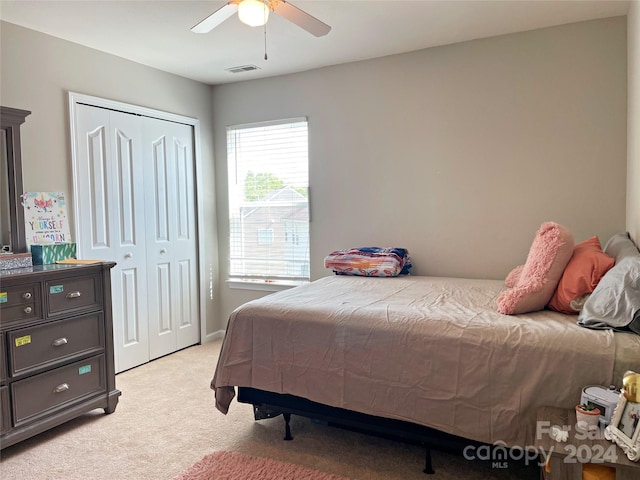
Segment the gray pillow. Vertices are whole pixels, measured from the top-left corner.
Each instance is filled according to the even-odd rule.
[[[636,250],[636,254],[624,256],[602,278],[590,296],[586,301],[578,317],[578,325],[589,328],[600,329],[612,329],[624,331],[631,331],[640,334],[640,253]]]
[[[627,256],[634,256],[640,254],[640,253],[637,247],[631,239],[628,232],[616,234],[610,238],[603,249],[605,253],[616,260],[616,264],[618,263]]]

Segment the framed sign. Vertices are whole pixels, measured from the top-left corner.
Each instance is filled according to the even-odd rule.
[[[640,403],[628,401],[624,394],[621,394],[610,425],[606,427],[604,434],[605,438],[614,442],[620,447],[631,461],[638,461],[640,458]]]
[[[41,244],[62,243],[71,242],[70,227],[67,218],[67,213],[64,193],[60,192],[27,192],[22,195],[22,203],[24,208],[25,228],[25,234],[27,245]]]

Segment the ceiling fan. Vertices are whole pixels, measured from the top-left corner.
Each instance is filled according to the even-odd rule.
[[[218,9],[190,29],[195,33],[207,33],[225,21],[237,12],[240,20],[250,26],[260,26],[266,24],[270,10],[287,19],[317,37],[323,36],[330,32],[331,27],[288,2],[284,0],[231,0],[225,5]]]

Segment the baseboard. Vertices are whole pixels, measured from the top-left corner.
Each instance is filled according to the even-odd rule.
[[[218,340],[223,339],[225,334],[225,330],[219,330],[212,333],[207,334],[204,338],[201,339],[201,343],[203,344],[205,343],[209,343]]]

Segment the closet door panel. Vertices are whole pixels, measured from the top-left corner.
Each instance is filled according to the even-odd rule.
[[[148,170],[153,174],[146,177],[145,189],[148,209],[153,204],[155,211],[147,211],[147,232],[154,232],[154,237],[147,239],[147,258],[149,267],[148,284],[154,286],[150,300],[150,354],[152,359],[199,342],[198,290],[197,285],[195,221],[195,203],[193,169],[192,127],[152,119],[145,123],[144,130]]]
[[[81,229],[77,236],[79,258],[105,260],[117,262],[111,274],[113,303],[114,326],[115,368],[116,373],[148,361],[148,325],[146,281],[145,231],[140,219],[144,219],[143,174],[141,159],[141,117],[84,105],[77,105],[75,126],[76,136],[76,194],[78,198],[76,209]]]
[[[170,165],[165,122],[149,120],[145,125],[144,132],[145,157],[144,163],[147,173],[145,177],[146,221],[148,235],[146,252],[148,265],[149,307],[150,320],[149,329],[149,351],[151,360],[176,351],[176,332],[174,326],[174,320],[172,296],[170,250],[170,205],[172,201],[168,181],[173,176],[169,169]]]
[[[111,182],[115,199],[113,228],[117,230],[116,263],[112,277],[113,290],[118,293],[113,307],[118,328],[118,336],[116,340],[116,373],[136,366],[148,361],[148,329],[149,317],[147,301],[145,239],[146,235],[143,220],[145,213],[145,206],[142,157],[142,129],[143,117],[111,111],[110,118],[112,132],[113,152],[112,160],[115,170],[112,175]]]
[[[177,297],[179,301],[176,306],[179,329],[177,335],[177,345],[179,349],[199,342],[199,314],[198,307],[199,303],[197,283],[198,276],[195,198],[195,177],[193,155],[193,133],[192,128],[185,125],[174,124],[172,129],[174,149],[176,206],[175,213],[176,217],[175,222],[176,234],[172,241],[174,245],[172,259],[175,266],[176,284],[179,290]]]

